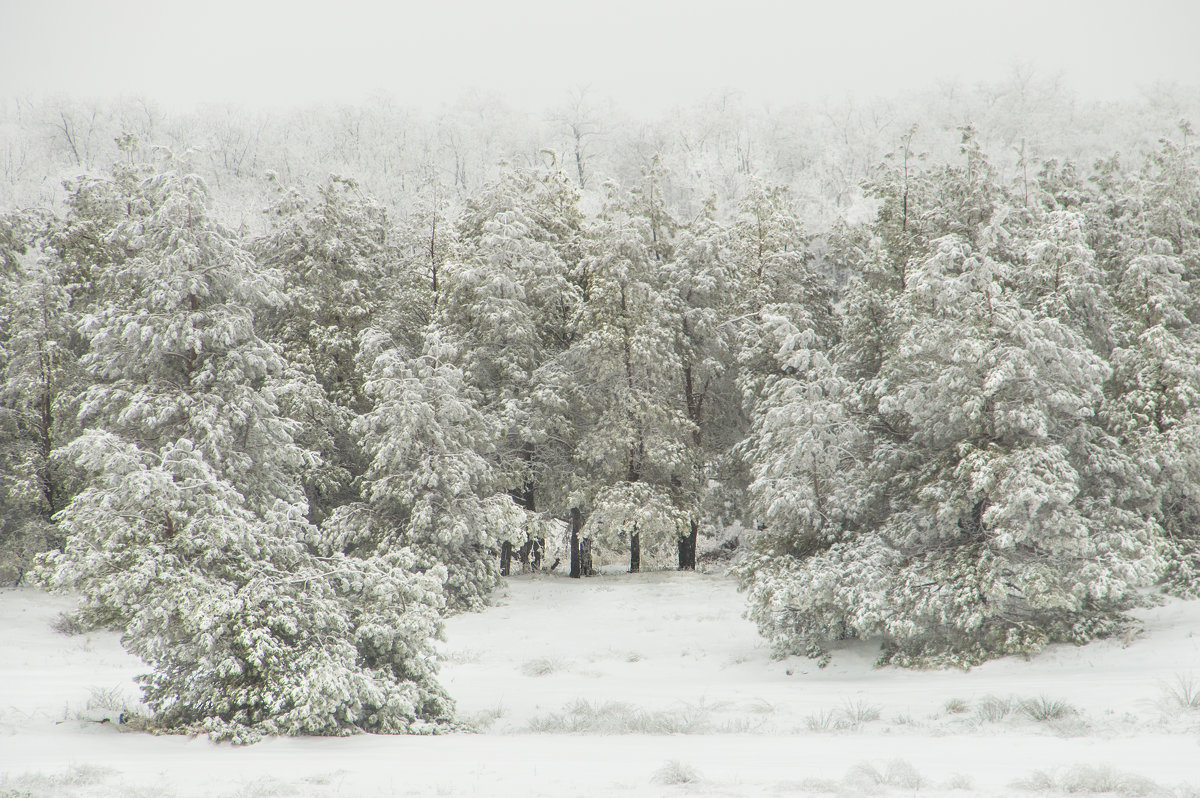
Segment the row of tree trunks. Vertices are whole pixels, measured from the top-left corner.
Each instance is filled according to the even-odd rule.
[[[580,535],[583,525],[582,513],[577,507],[570,510],[570,564],[569,577],[574,578],[593,575],[594,571],[591,554],[591,540]],[[690,524],[689,534],[678,541],[678,570],[696,570],[696,550],[698,535],[698,523],[693,520]],[[640,545],[640,533],[634,532],[630,538],[630,573],[640,573],[641,550]],[[508,576],[511,559],[511,544],[505,543],[502,548],[501,557],[501,570],[503,575]],[[541,551],[538,540],[526,545],[531,546],[534,552],[535,570],[540,563]],[[523,553],[522,562],[526,561]]]
[[[543,555],[545,548],[545,541],[541,538],[527,540],[516,552],[517,558],[524,570],[540,570],[543,563]],[[511,572],[514,552],[512,542],[504,541],[501,546],[500,555],[500,570],[501,576],[510,576]]]

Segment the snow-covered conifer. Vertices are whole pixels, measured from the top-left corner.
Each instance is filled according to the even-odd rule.
[[[906,265],[901,291],[879,294],[889,332],[868,348],[856,342],[855,314],[874,311],[871,303],[846,305],[847,333],[831,364],[806,359],[807,379],[782,378],[750,441],[758,465],[751,491],[766,526],[741,574],[751,597],[751,613],[780,651],[821,655],[833,641],[849,636],[882,636],[885,662],[971,664],[1002,653],[1037,650],[1049,640],[1085,640],[1114,630],[1137,588],[1152,580],[1160,566],[1156,525],[1138,510],[1147,486],[1136,462],[1098,420],[1111,369],[1067,312],[1070,298],[1098,289],[1078,225],[1051,215],[1045,245],[1015,252],[1008,224],[1019,217],[990,202],[997,190],[985,186],[988,169],[968,150],[968,175],[954,169],[935,216],[943,227],[980,226],[934,240],[931,253]],[[836,360],[843,356],[862,380],[853,384],[840,377]],[[875,352],[876,366],[864,369],[861,352]]]
[[[60,453],[90,476],[58,518],[66,543],[43,561],[42,577],[50,586],[82,592],[86,619],[124,628],[124,643],[155,670],[142,678],[147,702],[167,728],[199,728],[244,741],[265,734],[340,734],[358,731],[420,731],[450,720],[449,701],[434,680],[429,639],[438,633],[439,579],[417,574],[411,552],[359,557],[328,550],[323,558],[312,553],[320,534],[309,522],[300,472],[319,459],[295,442],[296,422],[280,413],[278,397],[293,392],[289,366],[276,348],[256,335],[253,313],[283,301],[278,285],[257,268],[236,237],[210,215],[206,188],[198,177],[166,171],[135,185],[128,205],[142,208],[106,234],[126,241],[131,257],[100,266],[107,291],[80,326],[91,342],[83,364],[95,381],[82,398],[80,419],[89,429]]]
[[[490,457],[495,444],[495,428],[478,409],[478,393],[468,384],[462,369],[454,364],[457,352],[432,329],[427,332],[427,353],[409,360],[385,333],[370,331],[364,336],[362,357],[367,358],[365,391],[374,408],[356,420],[354,430],[370,461],[363,479],[363,502],[341,506],[324,525],[326,545],[336,550],[384,553],[410,547],[420,570],[442,573],[447,609],[455,611],[480,607],[499,577],[496,559],[502,542],[517,539],[526,532],[524,513],[497,485]]]
[[[75,432],[73,404],[82,378],[72,344],[74,320],[69,295],[62,283],[62,273],[51,256],[39,253],[34,240],[41,234],[34,214],[15,214],[0,218],[0,438],[0,580],[19,582],[37,554],[58,542],[51,518],[69,499],[68,475],[52,456]]]

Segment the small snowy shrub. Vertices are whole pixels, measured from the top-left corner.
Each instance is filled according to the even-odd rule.
[[[1117,771],[1107,767],[1088,765],[1077,765],[1058,776],[1044,771],[1035,771],[1027,776],[1012,783],[1015,788],[1035,792],[1057,792],[1073,794],[1109,794],[1134,798],[1171,795],[1171,791],[1159,785],[1150,779],[1136,774]]]
[[[561,669],[561,663],[554,659],[542,657],[527,661],[521,666],[521,671],[524,675],[532,677],[539,677],[551,674]]]
[[[1045,696],[1034,699],[1029,699],[1022,701],[1018,704],[1018,710],[1032,720],[1040,722],[1045,722],[1059,720],[1078,714],[1078,710],[1067,702],[1055,699],[1051,699]]]
[[[969,776],[962,774],[953,774],[945,783],[944,788],[948,790],[959,790],[968,791],[972,789],[973,783]]]
[[[344,557],[329,564],[327,572],[310,567],[293,570],[288,577],[260,573],[242,585],[215,584],[194,574],[177,574],[148,609],[134,617],[125,636],[128,647],[156,669],[141,679],[147,701],[161,723],[172,728],[200,727],[236,741],[251,741],[261,734],[422,733],[450,722],[452,703],[434,680],[431,644],[439,629],[440,585],[435,578],[411,573],[403,552],[386,559],[363,562]]]
[[[90,627],[81,619],[78,613],[74,612],[61,612],[51,621],[50,626],[54,631],[65,636],[75,636],[83,634],[88,631]]]
[[[651,782],[657,784],[670,785],[693,784],[701,781],[701,775],[691,766],[677,760],[671,760],[658,769],[652,777]]]
[[[473,714],[467,720],[468,726],[473,729],[482,731],[488,729],[495,724],[497,720],[505,716],[506,710],[503,703],[499,703],[493,707]]]
[[[553,713],[533,718],[529,725],[529,731],[537,733],[632,734],[702,734],[711,730],[710,713],[704,706],[686,705],[676,710],[645,711],[621,702],[607,702],[597,705],[581,700],[570,704],[563,713]]]
[[[944,711],[948,714],[962,714],[969,711],[969,703],[960,698],[952,698],[945,702],[943,706]]]
[[[1163,686],[1163,696],[1162,703],[1170,710],[1187,712],[1200,711],[1200,682],[1191,674],[1182,674],[1176,674],[1172,682]]]
[[[893,787],[906,790],[918,790],[926,783],[924,779],[910,763],[904,760],[892,760],[881,770],[869,763],[860,763],[849,770],[844,780],[845,784],[852,789],[870,791],[881,786]]]
[[[991,723],[998,722],[1009,716],[1013,712],[1014,704],[1013,699],[989,695],[984,697],[979,703],[976,708],[975,714],[980,721]]]

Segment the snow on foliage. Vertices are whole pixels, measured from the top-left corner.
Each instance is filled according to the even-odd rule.
[[[91,428],[58,453],[90,477],[57,518],[67,544],[44,558],[40,575],[51,587],[81,591],[87,621],[123,627],[126,646],[154,669],[141,680],[157,722],[170,729],[197,728],[245,742],[266,734],[341,734],[356,731],[418,731],[446,724],[451,704],[434,679],[430,640],[439,633],[440,579],[415,573],[415,555],[404,550],[360,557],[329,550],[320,558],[307,543],[318,536],[309,522],[300,474],[318,458],[295,443],[298,422],[281,415],[276,398],[294,375],[277,349],[256,335],[253,312],[281,301],[272,277],[259,271],[234,236],[208,215],[206,187],[196,177],[167,171],[137,185],[137,199],[145,206],[110,233],[127,239],[133,255],[108,267],[109,293],[80,325],[92,344],[83,362],[95,381],[82,398],[80,419]]]
[[[1104,313],[1107,303],[1076,215],[1005,210],[1002,191],[988,184],[990,171],[965,133],[966,171],[947,170],[940,179],[941,211],[958,203],[971,210],[948,219],[939,212],[912,220],[911,225],[962,230],[926,240],[924,255],[909,257],[922,238],[896,237],[904,247],[899,283],[865,284],[859,290],[877,299],[845,307],[843,338],[816,367],[781,380],[763,403],[747,446],[755,475],[749,491],[764,529],[739,570],[756,620],[780,652],[825,656],[831,643],[847,637],[882,636],[885,663],[971,665],[1003,653],[1036,651],[1052,639],[1082,642],[1118,629],[1122,610],[1135,602],[1138,588],[1153,582],[1163,567],[1160,520],[1145,511],[1153,493],[1149,475],[1104,413],[1114,371],[1096,345],[1088,313]],[[893,257],[884,225],[869,257],[886,265]],[[854,317],[883,309],[884,336]],[[880,214],[880,225],[891,224],[895,208]],[[1023,248],[1012,245],[1019,239],[1036,242]]]

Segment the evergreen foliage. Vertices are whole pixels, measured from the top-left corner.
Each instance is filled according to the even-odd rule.
[[[884,663],[970,665],[1000,654],[1037,651],[1049,641],[1083,642],[1116,630],[1121,613],[1162,570],[1160,518],[1147,511],[1155,495],[1148,460],[1113,423],[1113,379],[1130,357],[1112,348],[1102,330],[1112,307],[1079,213],[1022,209],[994,182],[993,171],[965,130],[964,166],[945,167],[911,180],[936,200],[896,231],[907,185],[878,190],[884,201],[868,249],[855,265],[860,270],[843,315],[842,338],[827,357],[796,347],[747,440],[747,452],[755,466],[749,492],[764,529],[739,569],[754,618],[779,651],[822,657],[839,638],[881,636]],[[1146,429],[1136,418],[1122,429]]]
[[[361,558],[320,546],[319,531],[309,524],[300,473],[319,459],[294,441],[298,422],[281,414],[277,396],[288,393],[293,373],[277,349],[255,333],[254,312],[283,301],[273,275],[260,271],[235,236],[210,216],[205,185],[194,176],[166,170],[135,186],[128,205],[139,208],[107,234],[124,240],[131,256],[103,267],[107,294],[80,324],[91,345],[82,362],[94,381],[82,397],[80,420],[89,428],[58,455],[89,474],[86,485],[56,517],[66,545],[44,558],[41,576],[51,587],[81,591],[86,621],[123,628],[125,644],[155,670],[142,679],[147,702],[167,729],[200,728],[241,742],[269,734],[423,730],[448,723],[451,703],[434,680],[430,640],[439,632],[439,579],[415,574],[410,551]]]
[[[310,192],[268,178],[265,229],[234,231],[221,222],[206,182],[173,161],[141,166],[136,136],[119,138],[122,166],[68,181],[62,217],[43,209],[0,214],[0,581],[16,583],[39,553],[42,582],[83,594],[82,620],[123,630],[126,645],[150,666],[144,693],[160,724],[248,742],[262,735],[437,731],[452,726],[452,704],[435,679],[433,643],[446,613],[481,608],[515,559],[536,570],[569,523],[573,576],[593,572],[591,556],[695,568],[697,538],[718,532],[746,540],[734,569],[749,599],[749,614],[779,653],[828,658],[843,639],[881,639],[881,662],[905,666],[960,665],[1114,633],[1150,584],[1187,598],[1200,594],[1200,173],[1196,146],[1165,139],[1132,168],[1114,155],[1086,170],[1065,157],[1037,164],[1022,143],[1015,163],[989,159],[981,128],[958,128],[949,158],[920,154],[918,127],[909,128],[857,192],[843,185],[829,209],[756,173],[748,153],[723,183],[677,167],[667,148],[641,152],[624,188],[589,154],[587,191],[555,167],[482,169],[454,143],[453,186],[441,182],[435,156],[400,178],[402,201],[383,205],[348,177],[332,177]],[[841,201],[852,195],[871,209],[865,222]]]

